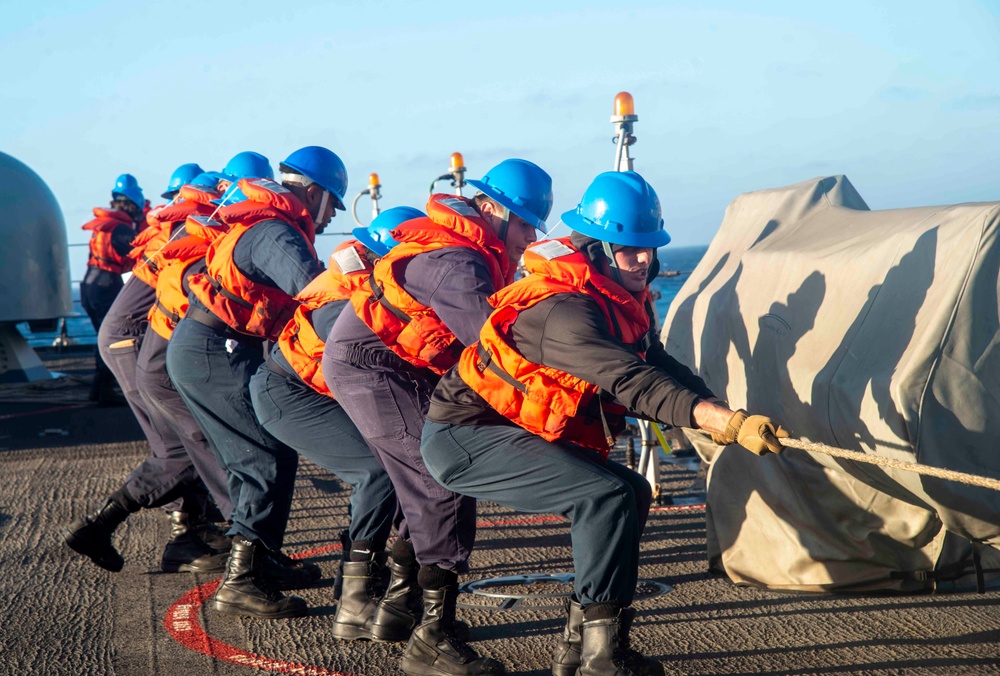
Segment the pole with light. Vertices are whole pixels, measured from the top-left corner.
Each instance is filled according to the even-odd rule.
[[[369,195],[372,200],[372,219],[378,216],[380,212],[378,200],[382,197],[380,193],[381,184],[377,173],[371,173],[369,176],[368,185],[365,189],[358,193],[354,199],[352,205],[352,217],[359,227],[365,227],[358,217],[356,211],[358,200],[364,195]]]
[[[633,126],[639,117],[635,114],[634,101],[631,94],[623,91],[616,95],[614,101],[614,112],[610,121],[614,125],[615,133],[613,141],[616,145],[614,171],[633,171],[633,161],[629,154],[629,147],[636,144],[637,140],[633,133]]]
[[[459,152],[453,152],[450,157],[450,168],[448,172],[439,176],[432,181],[429,190],[430,195],[434,193],[437,182],[444,180],[450,180],[452,185],[456,190],[456,196],[462,196],[462,189],[466,184],[464,177],[466,172],[463,155]]]
[[[613,171],[633,171],[633,161],[628,149],[637,142],[634,132],[634,124],[639,119],[635,112],[634,99],[630,93],[622,91],[615,96],[613,114],[610,121],[614,125],[615,133],[613,140],[616,147]],[[671,451],[658,423],[645,420],[638,420],[642,448],[637,471],[645,477],[650,484],[657,504],[662,504],[661,474],[656,451],[657,445],[668,455]]]

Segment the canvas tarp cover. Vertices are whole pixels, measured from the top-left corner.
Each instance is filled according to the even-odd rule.
[[[661,336],[669,353],[695,370],[731,407],[772,416],[796,437],[848,449],[1000,479],[1000,334],[998,330],[999,202],[871,211],[845,176],[837,176],[741,195],[728,207],[721,227],[706,254],[671,305]],[[722,449],[693,434],[700,455],[710,462],[707,507],[710,563],[736,582],[777,589],[833,590],[946,588],[934,579],[970,562],[972,540],[983,544],[983,566],[1000,566],[1000,492],[795,450],[760,458],[735,445]],[[970,583],[967,577],[950,588]]]

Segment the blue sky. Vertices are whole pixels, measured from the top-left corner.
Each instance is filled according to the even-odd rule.
[[[627,10],[596,2],[506,2],[452,6],[414,1],[173,3],[65,1],[18,3],[2,0],[0,4],[0,62],[9,64],[0,93],[0,149],[28,164],[48,182],[62,205],[71,242],[86,241],[80,226],[93,206],[104,204],[117,173],[132,172],[150,197],[159,195],[176,165],[192,161],[214,170],[241,149],[263,152],[275,164],[301,145],[322,144],[337,152],[349,167],[351,196],[364,187],[370,171],[380,173],[385,206],[423,203],[430,180],[446,169],[451,151],[462,151],[472,178],[509,155],[534,160],[553,175],[557,213],[573,207],[591,178],[613,164],[610,117],[614,94],[623,89],[634,94],[637,111],[635,166],[657,189],[675,245],[710,242],[730,201],[740,193],[843,172],[874,209],[1000,199],[1000,2],[630,2]],[[354,225],[341,214],[329,229]],[[334,238],[326,238],[319,250],[328,254]]]

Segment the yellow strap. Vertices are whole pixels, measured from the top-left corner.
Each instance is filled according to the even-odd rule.
[[[653,429],[665,454],[670,455],[671,451],[670,447],[663,434],[658,423],[654,422],[650,422]]]
[[[110,345],[109,349],[128,347],[134,346],[136,342],[136,338],[131,338],[116,342]]]

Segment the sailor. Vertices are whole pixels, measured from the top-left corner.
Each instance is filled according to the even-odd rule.
[[[190,279],[189,307],[168,341],[167,373],[212,446],[227,475],[233,509],[229,534],[233,539],[227,571],[208,607],[219,612],[265,618],[297,617],[307,613],[306,603],[298,597],[284,596],[277,590],[306,587],[320,578],[319,566],[292,560],[281,551],[291,503],[298,460],[297,452],[273,437],[258,423],[249,394],[249,382],[264,360],[263,342],[277,340],[299,303],[292,299],[324,270],[313,249],[314,236],[325,228],[337,208],[342,210],[347,183],[346,169],[338,156],[326,148],[311,146],[294,151],[280,166],[280,183],[265,179],[241,179],[235,188],[246,199],[222,208],[216,216],[229,230],[210,245],[206,255],[206,272]]]
[[[423,430],[421,450],[429,472],[444,486],[461,494],[498,503],[524,512],[560,514],[570,520],[576,580],[566,628],[557,645],[551,668],[556,676],[636,675],[663,674],[662,666],[629,649],[629,630],[635,612],[630,608],[637,582],[639,543],[651,501],[651,488],[641,475],[607,458],[615,436],[624,429],[626,410],[669,425],[699,428],[717,434],[722,442],[742,444],[757,454],[781,452],[778,427],[767,418],[731,411],[718,401],[700,378],[669,356],[651,333],[651,306],[647,286],[657,273],[656,250],[670,240],[663,226],[658,198],[649,184],[634,172],[607,172],[594,179],[575,211],[563,213],[562,221],[574,231],[571,237],[542,242],[529,248],[524,257],[529,275],[491,297],[495,309],[482,329],[479,343],[466,348],[457,367],[444,376],[435,391]]]
[[[182,186],[192,183],[194,179],[205,172],[197,163],[186,163],[177,167],[169,179],[167,189],[160,196],[170,202],[175,199]]]
[[[377,263],[369,280],[351,296],[354,312],[342,312],[329,335],[323,359],[323,372],[327,383],[391,477],[411,538],[398,537],[392,548],[393,562],[416,561],[417,565],[393,567],[390,588],[422,590],[424,618],[407,645],[402,664],[404,673],[493,674],[503,667],[495,660],[480,657],[453,632],[458,573],[466,572],[475,529],[475,501],[442,488],[428,473],[419,454],[420,435],[429,398],[440,375],[455,363],[464,346],[473,343],[490,311],[487,297],[512,281],[520,254],[536,239],[535,228],[543,231],[552,203],[551,177],[534,163],[519,159],[508,159],[491,169],[481,181],[468,181],[481,192],[471,199],[444,194],[432,195],[427,204],[428,217],[408,221],[391,232],[399,244]]]
[[[130,258],[136,261],[132,275],[110,308],[98,336],[98,345],[149,443],[150,453],[128,476],[122,486],[104,501],[102,507],[92,514],[77,519],[62,532],[68,545],[101,567],[116,572],[123,568],[124,560],[111,542],[114,531],[129,515],[141,509],[161,507],[170,514],[171,532],[160,561],[163,572],[222,572],[229,543],[212,523],[227,519],[232,508],[228,494],[225,476],[193,421],[185,426],[164,418],[160,411],[167,405],[180,403],[170,387],[163,363],[166,340],[146,346],[147,316],[153,306],[164,248],[191,215],[210,215],[217,207],[211,202],[241,174],[273,175],[267,158],[248,151],[234,157],[222,173],[203,174],[179,189],[180,200],[147,213],[148,227],[134,240]]]
[[[343,589],[333,625],[333,636],[344,639],[406,640],[421,612],[420,596],[400,581],[412,579],[409,569],[415,566],[415,560],[392,561],[396,585],[388,589],[391,598],[380,607],[380,616],[374,617],[375,605],[382,594],[382,574],[386,565],[385,548],[392,526],[401,527],[395,494],[388,475],[338,401],[334,399],[323,377],[321,363],[325,341],[335,320],[348,305],[352,292],[368,279],[374,264],[396,244],[389,231],[405,221],[426,216],[419,209],[401,206],[382,211],[367,228],[360,227],[353,230],[354,238],[339,245],[331,257],[329,267],[295,298],[301,303],[250,384],[251,396],[259,421],[271,434],[320,466],[332,472],[352,487],[349,529],[343,541]]]
[[[93,209],[95,218],[83,225],[82,229],[92,231],[86,272],[80,286],[81,303],[97,333],[123,285],[122,275],[132,267],[132,261],[129,256],[138,225],[143,218],[143,207],[146,201],[135,177],[130,174],[122,174],[117,179],[113,189],[110,209],[98,208]],[[98,349],[95,375],[90,392],[90,400],[102,405],[116,405],[123,402],[114,394],[114,378]]]

